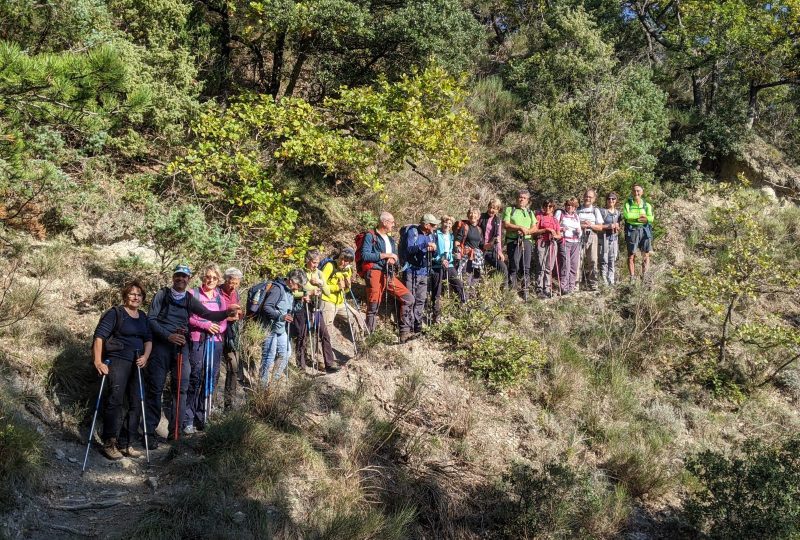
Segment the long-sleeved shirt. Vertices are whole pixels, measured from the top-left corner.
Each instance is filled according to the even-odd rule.
[[[277,335],[283,335],[286,331],[287,327],[285,316],[291,312],[294,312],[295,300],[291,291],[283,279],[276,279],[269,291],[263,305],[262,311],[266,322],[270,324],[271,332]]]
[[[179,328],[187,328],[189,320],[190,313],[198,314],[205,319],[216,322],[224,320],[228,316],[226,311],[213,312],[208,309],[196,298],[187,292],[181,300],[174,300],[170,288],[165,287],[155,295],[148,311],[148,319],[151,331],[156,339],[166,340]]]
[[[134,361],[136,350],[140,354],[144,353],[144,343],[153,341],[146,314],[140,310],[138,318],[132,318],[122,306],[118,306],[107,311],[103,314],[94,332],[94,338],[99,338],[106,342],[112,337],[121,345],[122,351],[106,351],[106,357],[115,360],[120,359],[128,361]],[[121,316],[122,320],[118,323],[117,316]],[[115,334],[114,330],[118,327],[119,331]]]
[[[501,215],[495,214],[492,218],[487,212],[480,215],[478,223],[483,235],[483,241],[484,245],[493,241],[494,239],[494,244],[492,250],[497,256],[502,252],[502,237],[503,231]]]
[[[352,265],[348,265],[343,269],[339,268],[336,260],[327,262],[322,269],[323,282],[325,283],[328,289],[328,293],[323,292],[322,300],[339,306],[345,302],[345,295],[350,289],[342,289],[339,284],[340,280],[352,279]]]
[[[436,237],[437,248],[436,255],[433,259],[433,267],[437,269],[442,268],[442,261],[447,260],[451,267],[452,265],[454,257],[453,258],[454,239],[452,233],[444,233],[441,231],[436,231],[435,235]]]
[[[190,294],[201,302],[209,311],[226,311],[228,305],[217,287],[209,291],[205,291],[203,287],[198,287],[200,288],[187,290]],[[203,339],[203,333],[208,330],[213,323],[197,314],[192,313],[189,318],[190,341],[199,342]],[[227,321],[223,319],[217,323],[219,326],[219,333],[208,337],[215,342],[221,342],[227,327]]]
[[[365,235],[361,250],[361,260],[366,264],[371,264],[372,268],[376,268],[382,272],[386,269],[387,259],[381,259],[381,254],[386,253],[397,253],[394,237],[381,235],[376,231],[369,231]],[[389,242],[389,248],[388,250],[384,238],[388,238]]]
[[[420,226],[414,225],[406,230],[405,238],[402,240],[406,242],[406,266],[405,270],[413,275],[422,276],[427,276],[428,272],[427,259],[428,255],[427,244],[436,242],[433,234],[424,234]],[[431,257],[435,256],[435,252],[431,252]]]
[[[635,227],[641,227],[653,223],[654,215],[652,205],[641,199],[641,203],[637,204],[632,198],[628,198],[625,203],[622,210],[623,219],[628,226]],[[647,223],[638,222],[639,217],[643,215],[647,216]]]

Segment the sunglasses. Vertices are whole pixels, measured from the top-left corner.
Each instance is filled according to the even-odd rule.
[[[615,197],[608,197],[607,200],[617,200],[617,198]]]

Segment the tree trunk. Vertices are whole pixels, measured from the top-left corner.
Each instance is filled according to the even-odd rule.
[[[752,81],[750,82],[746,124],[746,128],[749,130],[752,129],[756,115],[757,111],[757,96],[760,89],[761,88]]]
[[[709,114],[713,112],[715,99],[719,86],[719,76],[718,61],[715,61],[712,68],[711,85],[706,105],[706,113]]]
[[[702,81],[698,78],[696,73],[693,72],[691,75],[693,98],[693,105],[698,114],[703,115],[704,113],[704,98],[702,85]]]
[[[298,56],[294,63],[288,84],[284,92],[284,96],[292,97],[294,91],[302,69],[302,67],[307,58],[307,53],[302,49],[298,54]]]
[[[269,92],[275,100],[277,98],[279,93],[284,59],[284,52],[286,36],[286,28],[279,31],[276,37],[275,47],[273,50],[273,62],[269,88]]]

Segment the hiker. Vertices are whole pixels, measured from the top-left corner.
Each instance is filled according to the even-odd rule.
[[[615,275],[616,275],[615,269],[619,251],[619,229],[622,218],[620,210],[616,206],[618,198],[616,192],[610,192],[606,199],[606,208],[600,210],[604,219],[603,230],[600,235],[600,247],[601,277],[604,282],[608,285],[614,285],[616,281]]]
[[[330,292],[321,294],[322,304],[322,313],[325,325],[329,332],[333,327],[336,316],[344,318],[353,329],[364,327],[361,315],[347,300],[352,287],[353,265],[356,251],[348,246],[334,252],[329,258],[321,262],[320,269],[324,280]],[[351,335],[351,339],[356,339],[355,335]]]
[[[419,225],[412,225],[404,227],[404,231],[401,235],[401,251],[405,252],[404,282],[406,287],[411,293],[414,299],[411,313],[412,333],[417,334],[422,332],[425,305],[428,294],[428,278],[432,268],[432,260],[436,253],[437,246],[434,232],[440,221],[431,214],[426,212],[422,217]]]
[[[181,418],[176,418],[176,411],[182,416],[187,406],[186,398],[189,382],[189,343],[185,336],[190,314],[196,314],[208,321],[217,323],[228,317],[238,316],[239,304],[228,305],[225,311],[210,311],[196,298],[187,292],[188,281],[192,274],[188,265],[180,264],[174,268],[172,287],[165,287],[155,294],[148,313],[148,321],[154,338],[152,351],[146,371],[147,391],[146,389],[147,430],[151,449],[157,448],[158,442],[155,436],[155,429],[160,421],[162,409],[162,395],[168,371],[172,374],[171,391],[171,403],[166,413],[170,424],[169,434],[172,438],[176,435],[176,426],[180,429]],[[176,360],[177,356],[182,359],[179,366]],[[177,381],[179,370],[181,375],[179,385]]]
[[[533,234],[536,244],[536,291],[539,298],[552,298],[552,280],[553,270],[556,265],[558,254],[558,242],[561,238],[561,228],[558,221],[554,216],[555,206],[555,200],[547,200],[542,205],[541,210],[536,212],[536,219],[537,229]]]
[[[581,244],[581,269],[580,276],[581,290],[596,291],[598,282],[599,256],[599,242],[598,233],[603,231],[604,220],[600,209],[594,205],[596,194],[595,189],[587,189],[583,196],[583,204],[579,207],[577,212],[582,231]]]
[[[296,337],[296,346],[298,365],[304,370],[308,364],[312,368],[331,373],[338,371],[337,365],[325,319],[322,315],[322,294],[331,296],[331,291],[319,266],[322,257],[318,250],[312,249],[307,252],[305,258],[306,273],[307,281],[303,289],[303,308],[297,311],[292,323],[293,332]],[[323,361],[315,364],[315,351],[321,349]]]
[[[531,235],[536,231],[535,218],[529,207],[530,194],[527,189],[518,191],[516,205],[507,207],[503,215],[503,225],[506,231],[506,247],[508,259],[508,269],[509,275],[508,284],[511,289],[516,289],[520,273],[523,281],[522,294],[523,298],[527,299],[532,252]]]
[[[432,316],[434,325],[438,321],[441,311],[441,300],[442,292],[445,286],[455,291],[462,303],[466,302],[463,283],[459,278],[454,263],[453,251],[454,247],[454,240],[452,230],[454,220],[452,216],[445,215],[440,218],[440,227],[435,233],[437,246],[436,255],[433,259],[432,269],[433,271],[430,277],[430,284],[432,303]]]
[[[560,272],[559,279],[561,294],[565,295],[574,292],[580,263],[581,224],[576,211],[578,203],[577,198],[570,198],[564,202],[564,209],[556,212],[555,217],[560,227],[562,236],[559,246],[559,254],[558,263]]]
[[[503,275],[503,286],[506,286],[508,279],[508,269],[502,247],[502,237],[503,233],[502,220],[500,213],[502,206],[500,199],[494,198],[489,201],[487,211],[479,216],[478,225],[483,233],[483,246],[485,265],[488,268],[492,268]]]
[[[623,218],[625,222],[625,229],[626,245],[628,253],[628,266],[631,279],[635,277],[635,260],[637,251],[642,252],[642,277],[647,272],[650,262],[650,254],[652,250],[652,225],[654,217],[652,205],[644,200],[643,195],[644,191],[641,185],[635,184],[632,189],[631,197],[627,199],[622,210]]]
[[[388,293],[395,297],[395,312],[397,317],[399,338],[402,344],[412,336],[410,320],[413,295],[397,277],[399,258],[396,242],[390,234],[395,226],[395,218],[388,212],[381,212],[376,228],[359,235],[356,240],[356,245],[359,250],[359,274],[365,279],[367,287],[367,311],[366,322],[368,333],[375,330],[377,315],[382,297],[388,299]],[[359,249],[359,239],[361,244]]]
[[[470,208],[467,213],[467,218],[457,223],[454,233],[454,241],[456,258],[459,265],[458,273],[463,276],[464,285],[471,286],[482,277],[484,266],[483,233],[478,224],[481,212],[474,208]]]
[[[216,387],[223,347],[223,340],[227,327],[227,320],[213,322],[193,313],[189,318],[190,343],[189,348],[189,383],[185,412],[180,429],[188,435],[205,429],[205,419],[212,411],[206,411],[207,394],[206,385],[210,376],[212,389]],[[218,287],[222,280],[222,273],[217,265],[213,264],[203,268],[200,287],[190,289],[187,291],[207,309],[214,312],[227,310],[227,305]],[[206,373],[207,368],[205,360],[207,354],[211,354],[211,366],[210,373]]]
[[[137,432],[140,420],[141,402],[139,394],[141,371],[147,364],[151,353],[152,337],[145,313],[139,309],[145,299],[144,287],[136,280],[127,283],[121,290],[122,305],[109,309],[102,315],[94,332],[92,351],[94,367],[100,375],[108,375],[109,391],[103,410],[103,445],[100,450],[107,459],[118,460],[124,456],[141,457],[142,453],[131,446]],[[123,402],[126,395],[128,400],[127,416],[122,417]]]
[[[228,318],[227,327],[224,333],[222,354],[225,371],[224,402],[224,407],[226,411],[231,409],[235,402],[238,385],[246,376],[246,368],[240,363],[240,336],[242,325],[243,313],[239,312],[238,316]],[[235,304],[240,304],[238,289],[244,274],[238,268],[232,267],[225,270],[223,277],[223,282],[219,289],[222,299],[226,305]]]
[[[260,379],[263,386],[268,386],[270,382],[279,380],[286,369],[291,351],[291,345],[287,331],[293,320],[296,309],[295,299],[293,293],[302,289],[307,281],[306,274],[300,269],[295,269],[290,271],[285,279],[279,278],[274,280],[266,292],[266,296],[260,309],[263,316],[260,320],[265,325],[267,332],[262,351],[262,362],[260,368]],[[281,356],[281,362],[272,374],[275,361],[277,356]]]

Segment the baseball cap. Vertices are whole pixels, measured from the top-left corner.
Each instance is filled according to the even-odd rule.
[[[180,274],[178,273],[184,274],[191,278],[192,274],[191,270],[189,266],[185,264],[178,264],[173,270],[173,275],[176,274]]]

